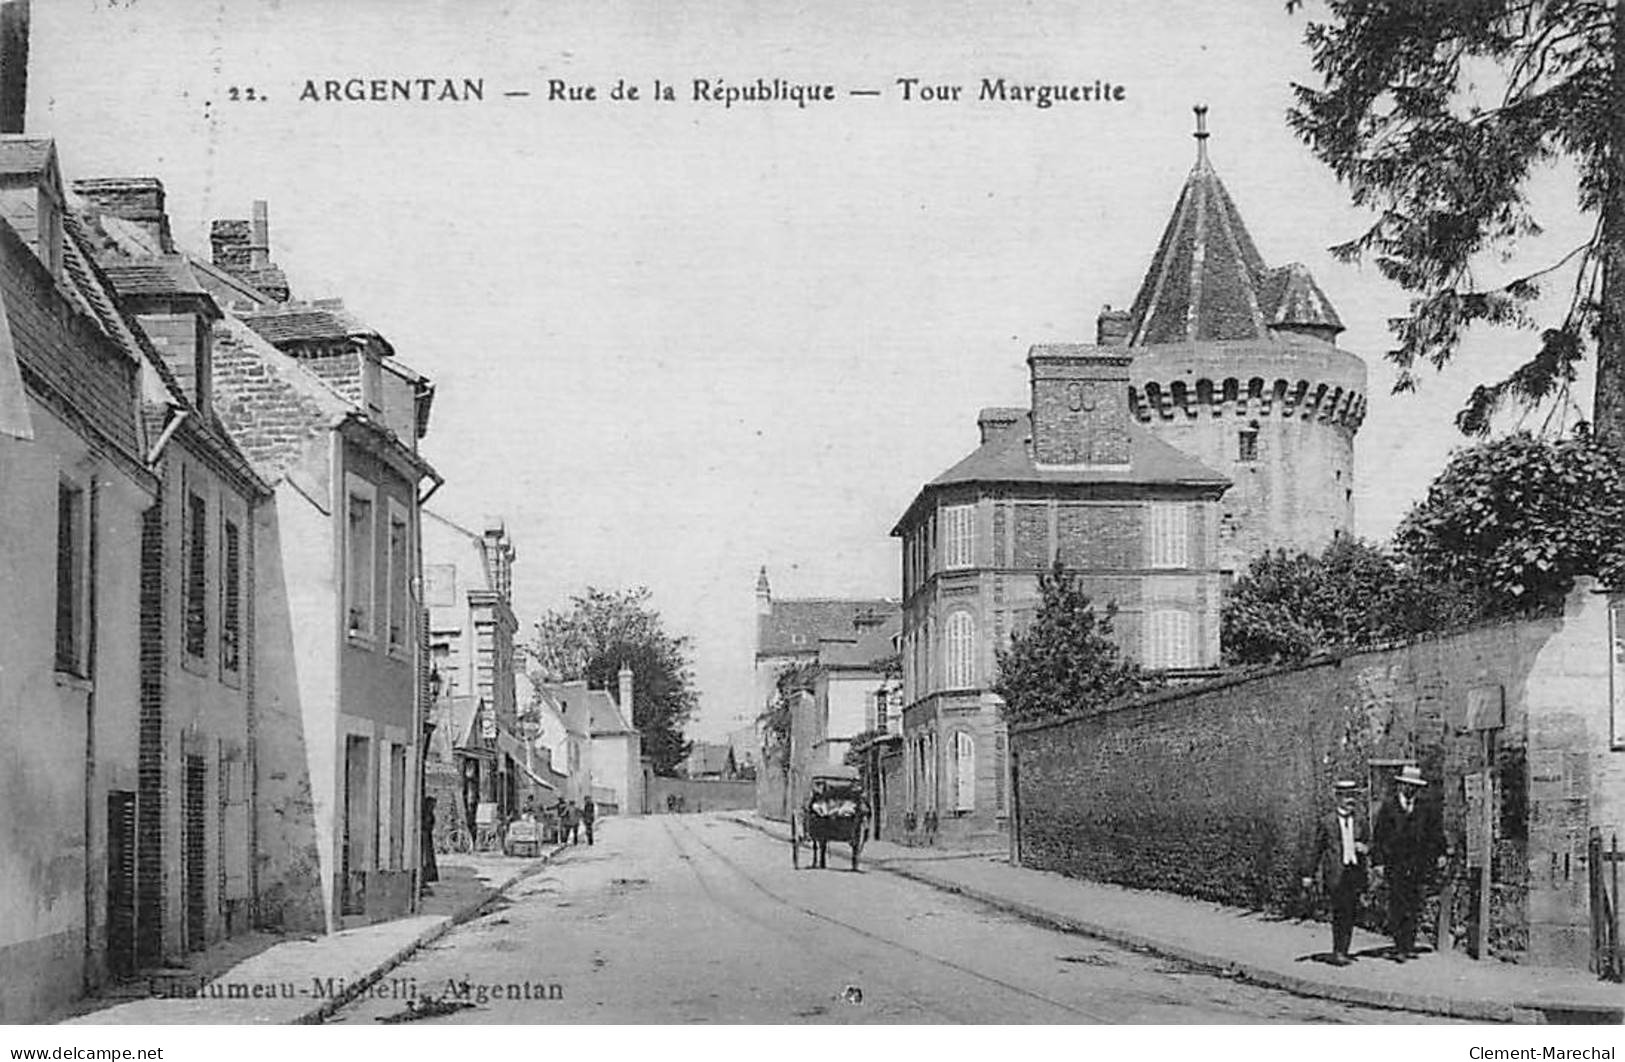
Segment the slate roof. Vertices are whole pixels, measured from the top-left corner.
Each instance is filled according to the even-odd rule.
[[[604,690],[590,690],[587,694],[590,713],[590,731],[592,735],[631,733],[635,730],[629,725],[615,700]]]
[[[861,634],[856,621],[861,616],[879,616],[888,620],[900,614],[899,603],[886,599],[785,599],[771,601],[771,613],[758,617],[757,658],[790,654],[810,654],[818,652],[821,640],[855,640]]]
[[[1202,487],[1228,486],[1229,478],[1179,450],[1130,419],[1127,425],[1131,448],[1128,467],[1039,468],[1031,454],[1032,428],[1030,414],[1004,433],[992,439],[930,482],[929,488],[966,483],[1016,483],[1061,484],[1110,483]]]
[[[1340,332],[1344,327],[1334,308],[1301,263],[1273,269],[1264,263],[1231,197],[1203,153],[1188,176],[1131,309],[1129,344],[1135,346],[1210,340],[1269,339],[1271,328],[1283,327]]]
[[[819,663],[834,669],[855,670],[873,670],[897,652],[892,641],[901,630],[903,620],[899,609],[881,625],[868,628],[859,633],[855,640],[826,640],[820,644]]]
[[[180,255],[165,255],[129,260],[105,260],[101,262],[101,268],[119,295],[127,297],[145,295],[180,295],[205,298],[211,298],[193,273],[186,258]]]
[[[369,337],[379,337],[378,333],[339,305],[301,304],[285,304],[273,309],[244,312],[239,316],[261,337],[274,344]]]

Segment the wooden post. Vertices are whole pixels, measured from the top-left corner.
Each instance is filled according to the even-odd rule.
[[[1495,730],[1486,729],[1481,732],[1485,767],[1482,807],[1483,823],[1483,849],[1481,859],[1478,922],[1477,958],[1484,959],[1489,955],[1492,883],[1493,879],[1495,774],[1494,769]]]

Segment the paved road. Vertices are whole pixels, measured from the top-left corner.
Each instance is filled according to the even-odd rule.
[[[1336,1005],[1235,982],[1152,956],[1029,924],[877,869],[793,871],[787,845],[734,822],[704,814],[607,821],[596,846],[574,848],[511,892],[498,908],[456,930],[393,972],[374,997],[359,1000],[333,1020],[365,1024],[403,1012],[409,995],[444,997],[449,983],[497,987],[482,1004],[421,1020],[452,1022],[662,1022],[1018,1023],[1415,1022],[1418,1016]]]

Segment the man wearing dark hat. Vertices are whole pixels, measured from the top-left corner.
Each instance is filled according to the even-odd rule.
[[[1392,792],[1379,810],[1373,836],[1375,858],[1383,867],[1388,889],[1389,926],[1396,960],[1403,961],[1416,956],[1414,943],[1424,886],[1442,850],[1439,827],[1430,810],[1418,799],[1427,785],[1416,765],[1406,765],[1395,778]]]
[[[1318,869],[1329,904],[1332,924],[1333,952],[1330,962],[1336,965],[1348,965],[1352,960],[1349,950],[1357,905],[1367,879],[1367,829],[1356,813],[1359,785],[1351,779],[1334,782],[1335,810],[1318,820],[1310,873],[1304,875],[1302,881],[1305,890],[1313,886],[1313,871]]]

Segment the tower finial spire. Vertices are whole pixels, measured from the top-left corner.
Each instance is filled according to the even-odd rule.
[[[1196,130],[1193,135],[1197,142],[1198,150],[1198,164],[1207,164],[1207,140],[1209,136],[1206,126],[1206,118],[1208,107],[1204,104],[1198,104],[1193,107],[1196,119]]]

